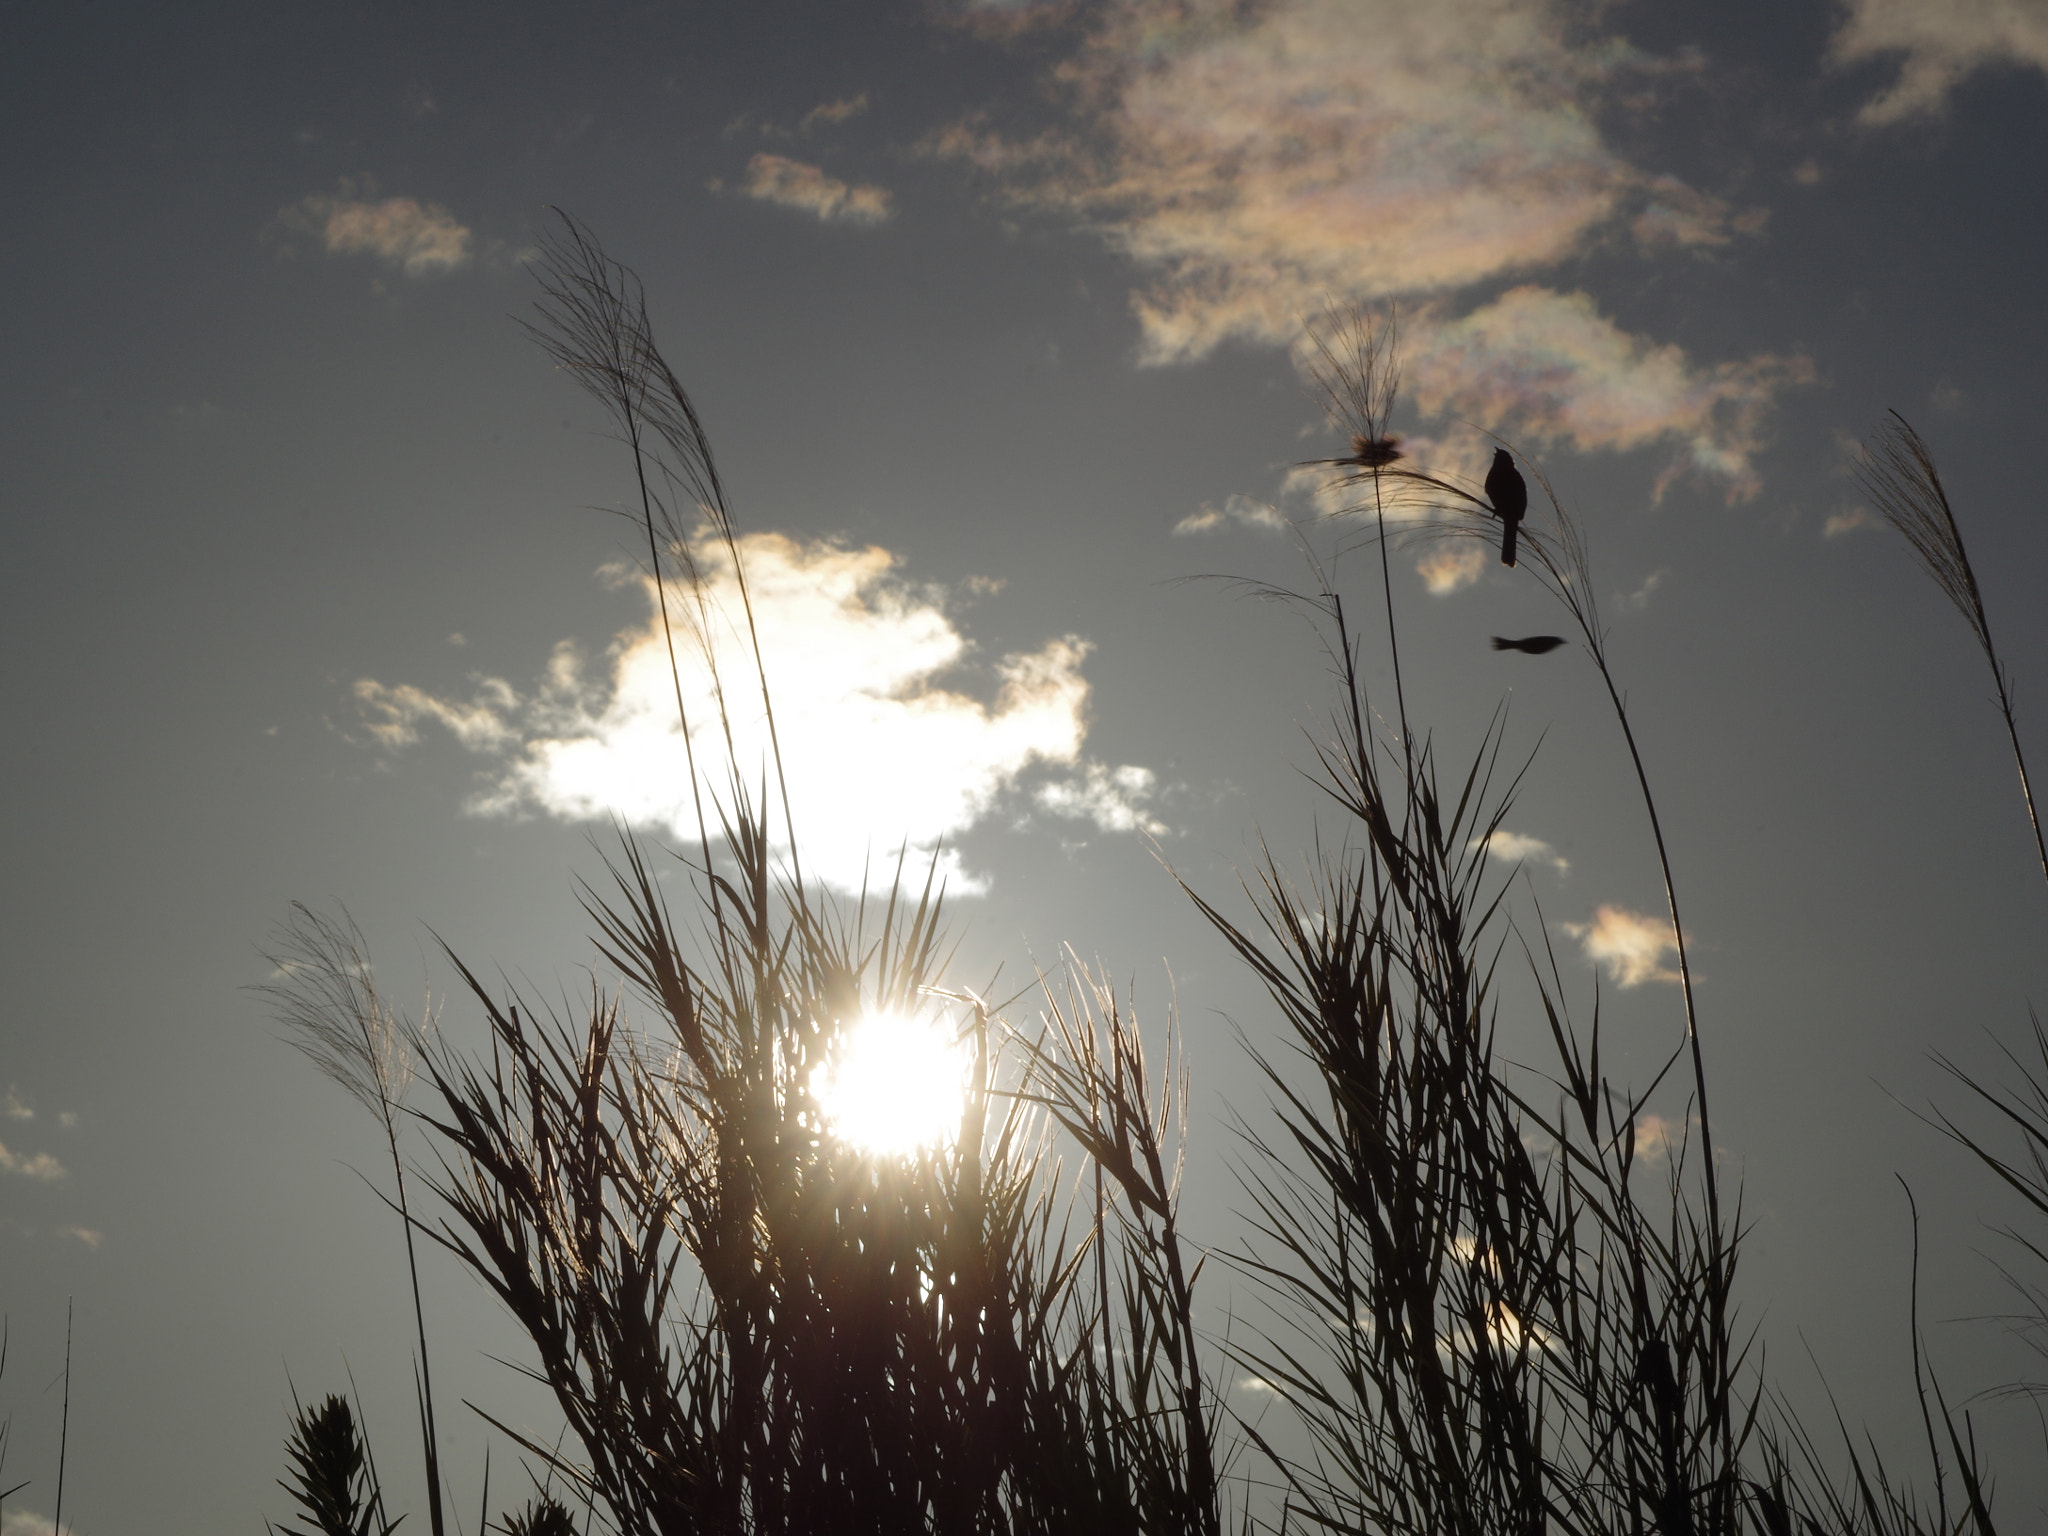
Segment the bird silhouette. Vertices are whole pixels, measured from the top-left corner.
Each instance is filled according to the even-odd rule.
[[[1516,565],[1518,529],[1526,510],[1528,497],[1526,484],[1506,449],[1497,449],[1484,483],[1484,489],[1495,513],[1503,521],[1502,564],[1511,567]]]
[[[1518,651],[1533,655],[1542,655],[1566,643],[1563,637],[1551,635],[1538,635],[1522,638],[1492,637],[1491,648],[1496,651]]]

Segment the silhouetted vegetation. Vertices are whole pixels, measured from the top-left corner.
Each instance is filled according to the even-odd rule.
[[[1595,607],[1584,535],[1536,464],[1518,454],[1541,496],[1513,514],[1520,563],[1558,599],[1607,688],[1661,862],[1682,986],[1684,1030],[1648,1085],[1617,1084],[1603,1071],[1601,1019],[1575,1019],[1555,954],[1511,924],[1488,847],[1530,765],[1506,760],[1498,717],[1470,761],[1449,764],[1398,695],[1392,727],[1372,707],[1347,602],[1319,565],[1303,590],[1255,589],[1307,612],[1326,641],[1339,689],[1315,767],[1330,815],[1302,869],[1270,853],[1234,897],[1187,893],[1264,988],[1281,1034],[1246,1042],[1270,1090],[1270,1119],[1244,1124],[1249,1230],[1234,1249],[1198,1244],[1179,1220],[1187,1086],[1170,1015],[1149,1039],[1111,981],[1071,961],[1026,998],[995,1006],[953,980],[932,877],[842,902],[804,880],[778,759],[753,772],[730,759],[731,721],[691,722],[728,747],[723,777],[693,759],[700,838],[680,860],[689,904],[673,911],[650,852],[629,834],[585,906],[618,984],[566,1015],[487,982],[450,954],[489,1037],[471,1052],[382,1002],[352,926],[299,909],[280,948],[282,1010],[309,1054],[379,1115],[393,1158],[401,1217],[495,1295],[523,1331],[567,1433],[547,1444],[492,1418],[546,1480],[497,1530],[540,1536],[601,1524],[625,1533],[1362,1531],[1440,1536],[1994,1531],[1968,1425],[1925,1376],[1929,1492],[1848,1436],[1812,1432],[1785,1408],[1735,1317],[1741,1214],[1715,1167],[1706,1060],[1669,849]],[[648,558],[676,667],[713,666],[706,584],[690,556],[700,520],[744,567],[700,419],[652,340],[637,282],[573,222],[547,248],[537,338],[607,409],[634,461]],[[943,1009],[972,1050],[958,1133],[906,1158],[870,1154],[836,1136],[815,1085],[863,1011]],[[1319,366],[1373,537],[1498,537],[1482,490],[1408,465],[1386,429],[1398,386],[1391,330],[1356,312],[1317,330]],[[349,1406],[333,1397],[292,1427],[290,1491],[321,1534],[391,1529]],[[1963,1081],[2024,1143],[2015,1157],[1953,1120],[1942,1125],[2048,1216],[2048,1037],[2036,1029],[2044,1073],[2018,1094]],[[1550,1054],[1541,1071],[1509,1069],[1495,1053],[1505,966],[1528,978]],[[439,1220],[411,1213],[396,1145],[402,1115],[426,1130]],[[1670,1081],[1685,1084],[1686,1129],[1651,1149],[1645,1105]],[[1236,1275],[1234,1336],[1203,1333],[1198,1295]],[[1286,1427],[1234,1414],[1220,1384],[1248,1372]],[[1940,488],[1929,457],[1908,435],[1893,485]],[[439,1478],[420,1321],[422,1436],[437,1510]]]

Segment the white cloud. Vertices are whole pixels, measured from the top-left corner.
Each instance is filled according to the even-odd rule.
[[[1172,530],[1176,536],[1210,533],[1237,526],[1267,531],[1284,531],[1293,526],[1284,514],[1269,503],[1233,492],[1220,508],[1205,502],[1197,512],[1184,516]]]
[[[59,1229],[57,1235],[62,1238],[67,1238],[79,1242],[90,1250],[97,1251],[104,1239],[104,1233],[77,1225],[68,1225]]]
[[[0,1536],[55,1536],[55,1527],[50,1517],[30,1510],[16,1508],[9,1510],[0,1519]],[[66,1536],[75,1536],[75,1526],[68,1525],[63,1528]]]
[[[1824,538],[1832,539],[1867,528],[1881,526],[1883,520],[1866,507],[1858,506],[1832,513],[1823,521],[1822,534]]]
[[[1030,773],[1041,808],[1115,830],[1163,831],[1146,806],[1156,787],[1143,767],[1107,768],[1084,759],[1087,642],[1069,635],[980,668],[996,689],[986,702],[951,682],[975,657],[936,593],[904,583],[889,552],[760,533],[740,540],[806,871],[844,890],[860,886],[871,857],[879,870],[892,867],[900,843],[927,854],[981,820]],[[422,721],[441,723],[473,750],[501,760],[469,808],[480,815],[539,812],[571,821],[620,816],[688,843],[696,839],[695,815],[667,650],[650,580],[620,573],[648,599],[648,618],[615,638],[600,669],[587,668],[573,644],[562,644],[537,687],[523,693],[498,678],[481,678],[469,701],[444,700],[415,687],[364,681],[355,688],[371,738],[389,750],[411,744]],[[714,607],[705,635],[732,719],[734,758],[756,794],[769,756],[768,731],[745,637],[731,617],[741,612],[733,565],[722,544],[704,536],[692,547]],[[691,734],[707,793],[730,793],[712,678],[692,637],[695,608],[670,591]],[[956,890],[977,888],[949,848],[942,868]]]
[[[0,1144],[0,1171],[38,1181],[47,1182],[66,1177],[66,1171],[55,1157],[47,1153],[26,1154],[12,1152],[4,1144]]]
[[[375,199],[375,183],[367,179],[343,181],[340,194],[311,194],[279,216],[283,225],[319,238],[328,254],[369,254],[415,278],[449,272],[470,262],[473,233],[442,206],[405,197]]]
[[[880,186],[852,185],[827,175],[821,168],[783,156],[763,152],[753,156],[748,165],[747,178],[741,190],[749,197],[809,212],[821,221],[870,226],[885,222],[893,216],[891,194]]]
[[[1170,829],[1145,808],[1158,792],[1156,775],[1149,769],[1129,764],[1113,768],[1090,762],[1075,776],[1054,780],[1040,787],[1034,799],[1042,809],[1064,818],[1089,820],[1106,832],[1141,832],[1153,836],[1163,836]]]
[[[1561,874],[1569,871],[1569,861],[1557,853],[1547,842],[1528,835],[1513,832],[1503,828],[1495,831],[1487,839],[1475,841],[1472,845],[1476,849],[1482,840],[1492,857],[1509,862],[1538,862],[1548,864]]]
[[[2048,71],[2048,9],[2035,0],[1846,0],[1844,19],[1831,40],[1831,57],[1841,65],[1901,55],[1895,80],[1860,109],[1858,121],[1877,127],[1943,111],[1952,90],[1967,76],[1980,68],[2003,65]]]
[[[4,1114],[6,1118],[16,1120],[34,1120],[35,1110],[20,1099],[14,1086],[10,1084],[5,1092],[4,1097],[0,1097],[0,1114]]]
[[[1680,978],[1677,971],[1664,965],[1665,954],[1676,954],[1676,939],[1669,921],[1616,906],[1604,904],[1597,908],[1590,923],[1562,923],[1563,932],[1579,940],[1588,962],[1607,968],[1610,977],[1625,990],[1649,981],[1676,983]]]

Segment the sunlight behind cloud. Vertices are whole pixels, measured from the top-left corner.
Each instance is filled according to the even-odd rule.
[[[979,668],[998,685],[988,702],[939,679],[973,663],[972,647],[932,591],[904,584],[888,551],[758,533],[741,539],[805,871],[845,891],[889,874],[904,843],[917,861],[988,814],[1028,770],[1050,777],[1037,789],[1041,809],[1117,831],[1165,831],[1148,807],[1157,785],[1147,769],[1084,760],[1087,642],[1069,635]],[[566,820],[600,820],[615,814],[688,844],[698,836],[689,765],[653,582],[636,573],[614,573],[644,596],[648,617],[615,638],[600,670],[564,641],[538,686],[524,694],[499,678],[478,678],[472,698],[454,702],[410,685],[361,680],[353,690],[367,738],[387,751],[411,745],[423,722],[442,724],[472,751],[504,759],[469,806],[475,814],[508,815],[536,810]],[[706,794],[729,806],[731,762],[757,802],[766,790],[774,835],[784,835],[766,715],[745,634],[732,619],[742,611],[733,566],[723,544],[705,537],[693,548],[712,603],[703,629],[696,608],[671,588],[670,605],[697,768]],[[956,892],[980,888],[948,848],[940,870]],[[731,757],[718,725],[721,683],[732,732]]]

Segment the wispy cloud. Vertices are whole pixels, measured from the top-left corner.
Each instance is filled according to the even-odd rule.
[[[55,1181],[66,1176],[66,1171],[55,1157],[47,1153],[16,1153],[0,1143],[0,1172],[43,1182]]]
[[[1668,921],[1605,903],[1597,908],[1589,923],[1562,923],[1562,931],[1579,940],[1588,962],[1604,967],[1617,985],[1626,989],[1651,981],[1676,983],[1680,973],[1664,964],[1665,955],[1677,953],[1675,935]]]
[[[415,278],[455,271],[472,260],[473,233],[443,206],[406,197],[376,198],[373,180],[344,178],[339,194],[312,194],[279,214],[284,227],[316,237],[330,255],[371,255]]]
[[[890,192],[875,185],[853,185],[828,175],[819,167],[784,156],[763,152],[751,157],[742,191],[746,196],[810,213],[823,222],[875,227],[894,216]]]
[[[1617,595],[1617,606],[1620,610],[1635,612],[1645,612],[1656,594],[1670,574],[1668,568],[1660,568],[1647,575],[1634,591]]]
[[[1041,809],[1117,831],[1164,831],[1147,807],[1155,788],[1148,769],[1095,764],[1084,758],[1087,642],[1070,635],[979,667],[994,697],[965,692],[974,649],[946,611],[943,593],[903,582],[890,552],[760,533],[741,541],[806,870],[845,890],[859,887],[870,858],[890,862],[901,842],[926,853],[990,815],[1012,791],[1034,793]],[[540,813],[571,821],[618,816],[688,842],[697,835],[685,750],[653,584],[637,574],[619,574],[648,601],[648,618],[615,638],[601,667],[588,667],[573,645],[559,646],[544,678],[524,692],[497,678],[480,678],[469,700],[445,700],[418,688],[363,681],[355,690],[368,736],[386,750],[405,747],[427,723],[442,725],[472,750],[500,760],[469,807],[477,815]],[[729,622],[715,618],[706,637],[733,717],[734,757],[748,783],[759,785],[770,748],[747,644]],[[712,678],[688,648],[692,612],[671,592],[671,614],[682,647],[684,701],[707,792],[728,793]],[[693,548],[717,612],[741,612],[732,566],[721,544],[704,538]],[[943,867],[956,890],[977,887],[949,849]]]
[[[1172,531],[1177,537],[1218,532],[1234,526],[1266,531],[1284,531],[1292,526],[1285,514],[1269,503],[1235,493],[1227,497],[1221,508],[1205,502],[1199,510],[1180,519]]]
[[[1513,832],[1503,828],[1495,831],[1488,838],[1475,841],[1472,845],[1475,849],[1483,842],[1492,857],[1509,862],[1535,862],[1547,864],[1562,874],[1569,871],[1569,861],[1555,851],[1549,843],[1535,837]]]
[[[1822,524],[1822,536],[1827,539],[1832,539],[1868,528],[1882,527],[1882,520],[1868,508],[1860,505],[1829,514]]]
[[[56,1529],[50,1517],[30,1510],[16,1508],[9,1510],[0,1519],[0,1536],[55,1536]],[[75,1536],[75,1527],[67,1525],[64,1529],[64,1536]]]
[[[362,727],[381,748],[394,751],[417,743],[422,722],[433,722],[448,730],[465,747],[478,752],[505,751],[516,744],[520,736],[513,719],[520,707],[519,694],[502,679],[475,677],[476,693],[468,702],[444,699],[409,684],[388,687],[369,679],[359,680],[352,690],[360,706]]]
[[[868,93],[862,92],[852,97],[842,98],[822,103],[810,110],[799,122],[799,132],[809,134],[819,125],[836,126],[866,111],[869,105]]]
[[[104,1233],[78,1225],[68,1225],[58,1229],[57,1235],[62,1238],[78,1242],[90,1250],[97,1251],[104,1240]]]
[[[11,1083],[0,1100],[0,1114],[11,1120],[32,1120],[36,1117],[34,1109],[19,1098],[15,1087]]]
[[[1142,359],[1156,364],[1198,358],[1232,336],[1287,345],[1329,301],[1403,299],[1411,375],[1426,410],[1483,414],[1584,451],[1677,440],[1698,470],[1749,490],[1758,414],[1794,372],[1778,358],[1709,366],[1616,328],[1583,296],[1527,286],[1460,319],[1455,295],[1558,265],[1597,244],[1630,241],[1647,252],[1723,244],[1760,226],[1761,216],[1625,160],[1597,127],[1604,99],[1690,65],[1648,58],[1619,39],[1587,30],[1583,11],[1548,0],[1274,0],[1251,8],[1221,0],[1124,0],[1104,7],[1059,76],[1077,113],[1074,127],[1017,140],[970,119],[933,136],[924,147],[984,171],[1003,197],[1077,218],[1138,264]]]
[[[1862,107],[1857,119],[1867,126],[1882,126],[1942,112],[1954,87],[1975,70],[1998,65],[2048,70],[2048,10],[2024,0],[1846,0],[1846,14],[1831,41],[1831,57],[1840,65],[1899,56],[1897,78]]]

